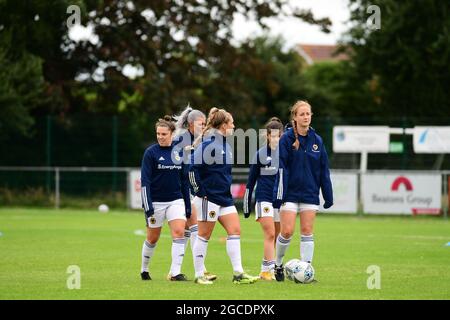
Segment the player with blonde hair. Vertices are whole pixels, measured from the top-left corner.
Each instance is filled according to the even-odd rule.
[[[195,283],[206,285],[214,283],[204,276],[204,262],[207,252],[208,242],[218,220],[227,232],[226,250],[231,262],[233,270],[233,283],[240,284],[250,284],[256,282],[258,278],[246,274],[243,269],[241,259],[240,233],[241,233],[239,217],[231,193],[231,186],[232,178],[231,174],[233,158],[231,147],[225,138],[233,133],[234,123],[233,116],[224,109],[212,108],[209,113],[206,126],[203,132],[194,143],[196,149],[190,165],[189,176],[190,182],[196,195],[192,203],[199,213],[198,220],[198,237],[194,247]],[[210,134],[208,138],[201,142],[206,133]]]
[[[273,208],[280,208],[280,232],[276,242],[276,255],[275,276],[277,281],[284,281],[284,270],[282,262],[286,251],[290,244],[291,238],[295,229],[296,215],[299,211],[301,229],[300,256],[302,261],[312,263],[314,250],[313,228],[316,215],[319,208],[319,193],[321,188],[325,202],[324,209],[330,208],[333,204],[333,193],[327,154],[322,138],[310,127],[312,116],[312,107],[307,101],[298,101],[291,107],[291,115],[292,127],[286,130],[280,140],[279,147],[279,167],[273,193]]]

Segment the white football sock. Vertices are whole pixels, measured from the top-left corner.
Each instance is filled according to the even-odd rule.
[[[189,230],[185,230],[184,233],[184,238],[185,242],[184,250],[185,254],[187,249],[187,244],[191,236],[191,232]],[[192,241],[191,243],[191,248],[192,246]]]
[[[314,250],[314,239],[312,234],[310,235],[301,235],[300,250],[301,261],[312,263]]]
[[[276,247],[276,265],[279,266],[282,264],[285,253],[290,244],[291,238],[285,239],[280,233],[278,237],[277,236]]]
[[[156,243],[154,244],[150,244],[146,239],[143,244],[142,251],[142,257],[141,272],[148,272],[148,267],[150,260],[153,255],[155,247],[156,247]]]
[[[196,224],[189,227],[190,231],[190,237],[191,249],[193,253],[194,251],[194,247],[196,240],[197,242],[198,230],[198,225]],[[203,266],[203,270],[206,270],[206,268],[204,264]]]
[[[197,239],[198,233],[198,226],[197,224],[190,227],[189,228],[190,232],[191,250],[193,251],[194,246]]]
[[[195,242],[194,253],[194,259],[195,277],[199,277],[204,275],[204,261],[206,257],[208,242],[209,241],[199,236],[197,236],[197,241]]]
[[[172,246],[172,261],[170,269],[170,273],[173,277],[181,273],[181,267],[184,256],[185,240],[184,238],[176,238],[178,239],[173,239]]]
[[[266,272],[270,271],[274,269],[275,261],[276,260],[267,260],[263,259],[262,261],[261,268],[261,272]]]
[[[243,273],[243,271],[241,259],[240,236],[241,235],[228,235],[226,243],[226,247],[227,253],[230,259],[233,269],[234,273]]]

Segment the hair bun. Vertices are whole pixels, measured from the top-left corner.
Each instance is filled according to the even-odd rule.
[[[172,116],[168,115],[165,115],[163,118],[164,121],[169,121],[169,122],[173,121],[173,120]]]
[[[270,118],[269,122],[275,121],[276,122],[282,123],[282,121],[277,117],[274,117]]]
[[[220,110],[216,107],[215,107],[211,108],[211,109],[209,113],[209,115],[211,115],[216,113]]]

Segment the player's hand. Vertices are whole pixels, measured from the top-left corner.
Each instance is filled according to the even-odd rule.
[[[330,208],[333,204],[333,202],[331,201],[325,201],[324,205],[323,205],[325,209],[326,209]]]
[[[198,190],[196,194],[197,197],[198,195],[198,197],[203,199],[207,199],[206,193],[203,189],[203,188],[199,190]]]
[[[272,204],[274,209],[280,209],[280,208],[282,204],[282,200],[276,199],[278,200],[273,201]]]

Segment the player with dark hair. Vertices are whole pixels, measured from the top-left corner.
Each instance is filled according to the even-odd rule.
[[[147,229],[147,236],[142,249],[141,279],[146,280],[151,280],[148,268],[149,263],[153,255],[158,240],[159,240],[163,223],[167,219],[171,232],[172,240],[172,260],[169,281],[187,281],[186,276],[180,272],[184,254],[185,240],[183,236],[186,222],[186,217],[190,217],[191,209],[187,169],[178,150],[174,150],[174,145],[172,141],[172,135],[175,130],[175,126],[170,116],[166,116],[155,124],[158,143],[152,145],[146,149],[143,157],[141,169],[141,194]]]
[[[278,158],[277,149],[280,137],[283,132],[283,125],[279,118],[272,117],[265,126],[267,144],[257,151],[251,163],[249,175],[244,198],[244,214],[245,218],[249,217],[252,210],[251,207],[253,190],[256,184],[255,196],[256,200],[255,211],[255,218],[260,224],[262,228],[264,236],[264,256],[261,266],[260,279],[271,281],[274,277],[274,271],[275,261],[274,257],[275,245],[275,240],[278,235],[280,228],[280,221],[279,210],[272,207],[272,197],[277,171],[278,173]]]

